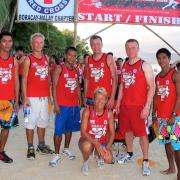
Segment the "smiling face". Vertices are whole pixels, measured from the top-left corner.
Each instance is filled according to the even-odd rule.
[[[127,42],[125,46],[127,56],[131,59],[134,59],[138,57],[139,47],[137,43],[135,42]]]
[[[166,53],[160,53],[157,55],[157,59],[158,63],[162,69],[169,67],[170,59]]]
[[[36,36],[32,38],[31,46],[33,51],[36,52],[41,52],[44,46],[44,39],[40,36]]]
[[[65,55],[65,60],[68,64],[72,66],[72,64],[73,66],[76,61],[77,52],[73,50],[69,50]]]
[[[96,38],[98,39],[91,39],[90,41],[90,45],[93,52],[93,54],[101,54],[102,52],[103,43],[102,42],[100,38]]]
[[[12,37],[7,35],[4,35],[0,41],[0,48],[2,51],[9,52],[11,50],[13,43]]]

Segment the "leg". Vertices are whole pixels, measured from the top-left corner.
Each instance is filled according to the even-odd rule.
[[[133,152],[133,142],[134,136],[133,132],[126,132],[125,137],[125,139],[127,147],[127,152]]]
[[[45,128],[43,128],[37,127],[37,131],[39,143],[40,146],[42,143],[42,146],[45,145],[45,138],[44,140],[45,136]]]
[[[89,158],[89,157],[93,151],[93,149],[94,149],[92,144],[89,142],[85,140],[80,140],[79,143],[79,148],[82,153],[83,158],[84,162],[88,160]]]
[[[72,132],[66,132],[65,135],[65,143],[64,148],[69,148],[70,143],[72,135]]]
[[[174,151],[176,164],[178,172],[177,175],[177,180],[180,180],[180,150],[176,150]]]
[[[104,162],[108,164],[112,163],[113,157],[112,153],[110,152],[112,151],[108,151],[105,157],[104,158]]]
[[[166,143],[165,145],[165,149],[168,162],[169,166],[170,167],[166,170],[160,172],[163,174],[170,174],[175,173],[176,169],[175,171],[174,157],[174,153],[173,149],[171,145],[171,143]]]
[[[1,132],[0,146],[0,152],[3,152],[8,138],[9,133],[9,129],[2,129]]]
[[[27,129],[26,127],[26,135],[28,144],[34,145],[33,144],[34,130],[32,129]]]
[[[54,135],[54,144],[55,150],[55,154],[59,154],[61,142],[62,142],[62,135]]]
[[[147,136],[143,136],[141,137],[140,138],[140,144],[143,155],[143,159],[148,159],[148,154],[149,144]]]

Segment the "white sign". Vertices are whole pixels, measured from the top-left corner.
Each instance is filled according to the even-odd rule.
[[[74,20],[74,0],[18,0],[18,12],[17,19],[18,21],[29,22],[42,22],[46,21],[55,22],[73,22]]]

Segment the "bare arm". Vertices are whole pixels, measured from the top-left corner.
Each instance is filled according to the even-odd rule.
[[[176,71],[173,73],[173,74],[172,78],[175,84],[176,92],[176,99],[175,104],[173,110],[173,112],[177,113],[177,112],[180,108],[180,72]],[[173,124],[175,120],[175,116],[171,116],[171,118],[170,118],[168,123],[171,125]]]
[[[18,73],[19,75],[18,68],[18,62],[16,58],[14,58],[14,62],[15,72],[15,85],[14,89],[15,93],[15,103],[14,107],[17,111],[18,110],[19,98],[19,77]]]
[[[88,72],[88,62],[86,62],[84,69],[84,102],[85,100],[84,105],[86,103],[87,97],[87,91],[89,84],[88,75],[89,77]]]
[[[117,72],[115,62],[113,58],[113,56],[109,55],[107,57],[107,63],[109,67],[111,73],[112,83],[112,88],[111,95],[107,104],[108,108],[111,109],[113,108],[114,104],[115,95],[117,87]]]
[[[55,69],[52,76],[52,92],[54,103],[54,110],[56,113],[60,113],[59,106],[58,107],[57,92],[57,87],[59,78],[62,71],[62,69],[60,65],[58,65]]]
[[[141,113],[141,117],[142,119],[146,119],[148,117],[151,106],[153,100],[154,92],[154,78],[152,69],[150,65],[151,64],[149,64],[146,62],[144,62],[142,66],[142,68],[144,72],[148,88],[147,97],[145,105]]]
[[[23,64],[23,69],[22,84],[22,89],[23,103],[23,104],[25,108],[28,104],[27,93],[27,81],[28,75],[30,64],[30,59],[27,57],[26,57]]]
[[[110,148],[114,140],[115,131],[114,122],[114,117],[112,111],[110,111],[109,114],[109,133],[110,135],[109,140],[107,144],[106,149],[110,150]]]

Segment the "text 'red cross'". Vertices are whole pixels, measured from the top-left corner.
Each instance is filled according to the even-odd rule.
[[[53,0],[44,0],[44,4],[52,4],[53,2]]]

